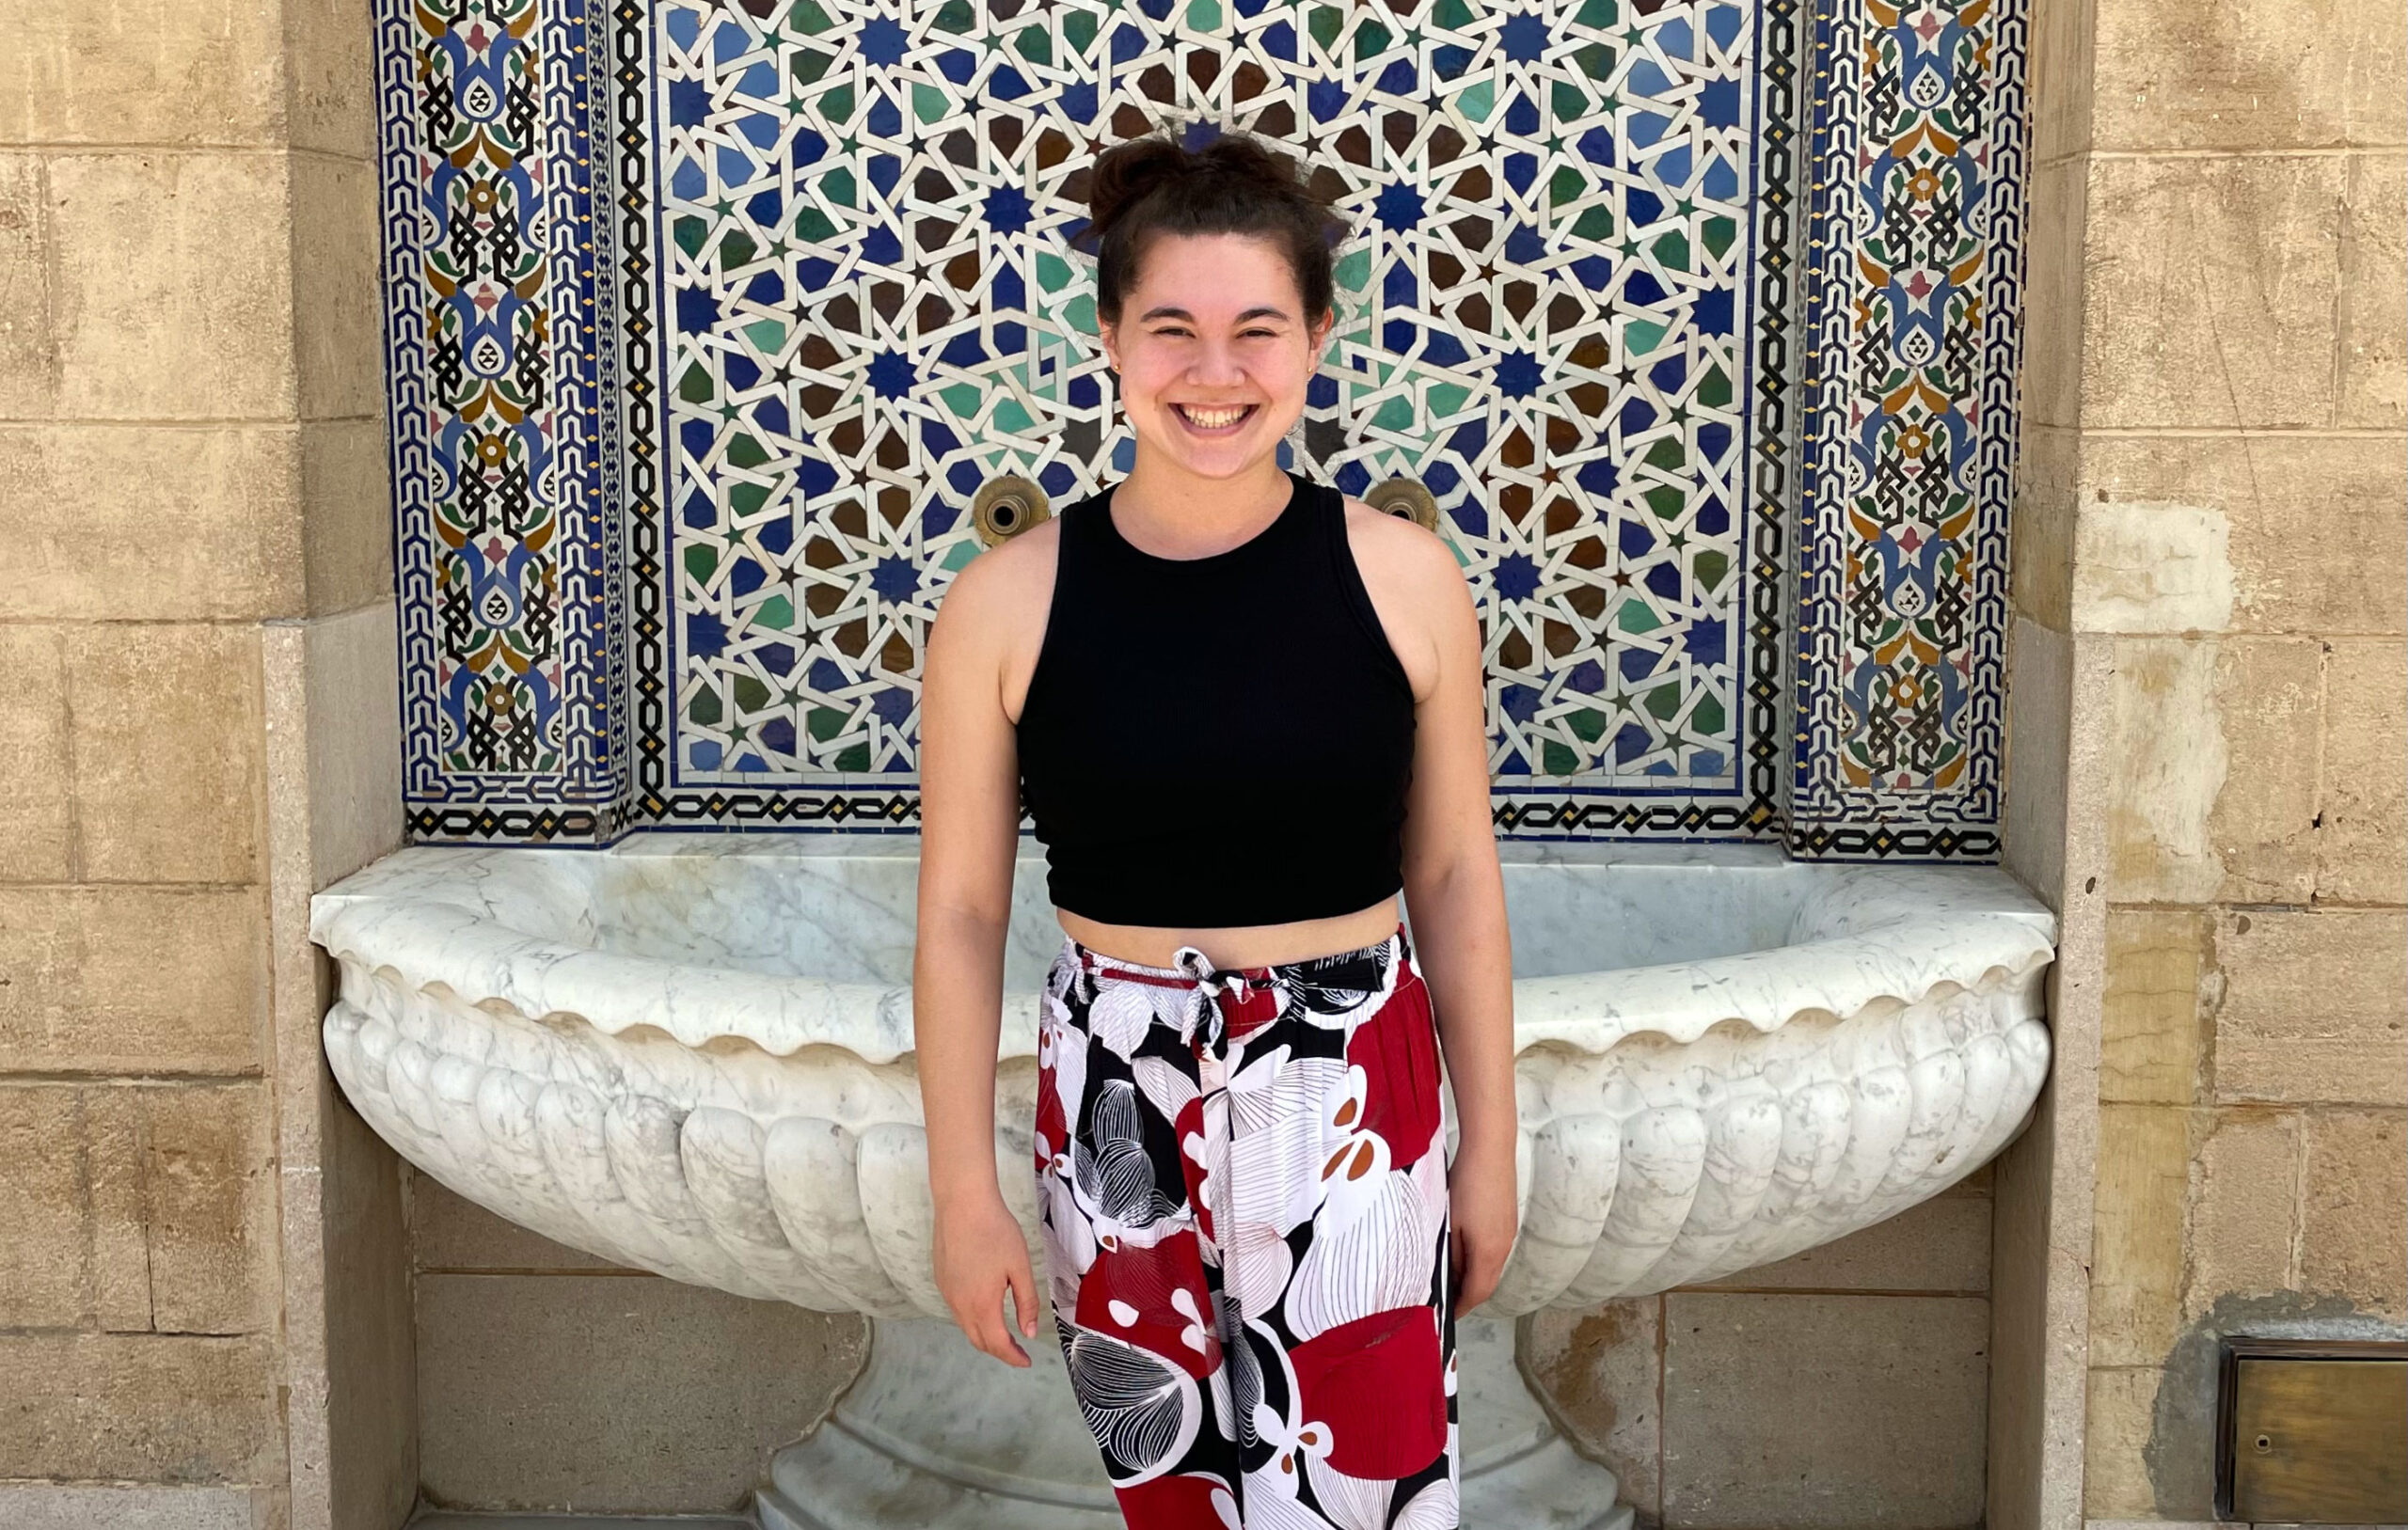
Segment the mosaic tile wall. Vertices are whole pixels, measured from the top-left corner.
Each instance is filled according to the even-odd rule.
[[[420,839],[608,839],[640,826],[912,828],[919,648],[948,578],[979,550],[966,508],[988,478],[1020,472],[1066,503],[1125,472],[1131,455],[1094,336],[1091,261],[1072,251],[1086,166],[1103,146],[1164,120],[1244,127],[1299,149],[1357,229],[1340,253],[1340,332],[1282,462],[1355,492],[1400,473],[1433,489],[1485,622],[1497,825],[1509,836],[1785,838],[1813,854],[1982,856],[1993,852],[2004,478],[2013,385],[2014,157],[1985,148],[1984,121],[2020,134],[2014,50],[1988,3],[1901,14],[1868,0],[1811,19],[1793,5],[1577,0],[1530,7],[994,0],[894,8],[808,0],[684,0],[589,12],[568,0],[493,0],[447,14],[389,5],[383,23],[393,384],[413,829]]]

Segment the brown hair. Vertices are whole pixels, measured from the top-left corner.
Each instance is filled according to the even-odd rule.
[[[1192,151],[1167,128],[1117,143],[1100,155],[1089,172],[1089,222],[1069,243],[1098,255],[1098,315],[1103,323],[1117,323],[1122,300],[1137,279],[1139,260],[1155,236],[1235,233],[1270,238],[1288,260],[1303,301],[1307,328],[1332,308],[1335,291],[1332,248],[1352,228],[1299,179],[1294,157],[1244,132],[1226,132]]]

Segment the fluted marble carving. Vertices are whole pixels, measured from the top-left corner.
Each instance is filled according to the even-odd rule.
[[[353,1104],[410,1161],[463,1195],[555,1239],[608,1258],[734,1292],[890,1319],[944,1315],[930,1275],[926,1144],[911,1056],[911,843],[646,835],[610,853],[419,848],[394,855],[317,897],[311,933],[341,964],[341,997],[324,1025],[329,1061]],[[2025,1119],[2049,1066],[2039,989],[2054,934],[2049,913],[1992,869],[1787,865],[1745,853],[1653,856],[1505,846],[1517,968],[1515,993],[1524,1226],[1489,1317],[1659,1290],[1773,1261],[1877,1222],[1942,1190],[1996,1153]],[[896,1335],[816,1443],[779,1470],[860,1475],[864,1449],[890,1474],[905,1457],[974,1523],[1114,1523],[1068,1440],[1055,1479],[1006,1469],[1000,1486],[971,1455],[908,1446],[893,1420],[941,1370],[927,1335]],[[1006,1191],[1038,1258],[1030,1141],[1037,978],[1059,939],[1024,863],[1006,970],[996,1151]],[[1555,1498],[1611,1502],[1611,1480],[1515,1413],[1481,1488],[1480,1432],[1466,1427],[1466,1515],[1481,1491],[1529,1522],[1611,1525],[1628,1515],[1550,1510],[1507,1479],[1556,1475]],[[966,1368],[947,1383],[992,1396],[1033,1383]],[[786,1524],[850,1525],[842,1507],[788,1506]],[[1031,1459],[1032,1440],[989,1442],[1003,1462]],[[860,1443],[879,1412],[883,1447]]]

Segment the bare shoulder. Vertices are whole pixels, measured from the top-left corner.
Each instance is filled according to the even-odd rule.
[[[1442,538],[1407,518],[1382,512],[1363,500],[1347,496],[1349,544],[1376,603],[1384,593],[1392,591],[1406,602],[1445,597],[1453,591],[1469,590],[1459,562]]]
[[[1060,522],[1050,518],[982,552],[952,576],[940,607],[940,619],[958,628],[975,629],[981,638],[1001,638],[1034,612],[1040,622],[1052,596],[1059,541]]]

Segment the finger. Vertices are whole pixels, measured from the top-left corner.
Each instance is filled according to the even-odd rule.
[[[1011,1270],[1009,1280],[1014,1308],[1022,1333],[1032,1340],[1038,1335],[1038,1325],[1033,1271],[1024,1254]]]

